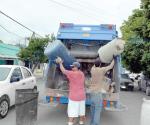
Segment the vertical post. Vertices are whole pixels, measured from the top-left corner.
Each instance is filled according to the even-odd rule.
[[[116,92],[119,93],[120,91],[120,56],[115,56],[117,57],[114,57],[115,64],[114,65],[114,78],[113,76],[114,81],[116,84]]]

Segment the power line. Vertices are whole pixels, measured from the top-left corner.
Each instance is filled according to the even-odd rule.
[[[102,14],[99,14],[99,9],[95,9],[97,8],[94,6],[93,7],[89,6],[87,5],[89,4],[82,2],[84,1],[78,1],[70,0],[68,1],[79,6],[80,8],[84,8],[84,12],[85,10],[86,12],[96,16],[96,17],[99,16],[97,17],[102,16],[105,18],[107,18],[104,14],[100,13]],[[100,9],[103,11],[105,10]]]
[[[97,8],[93,5],[92,6],[94,7],[90,8],[92,7],[88,5],[87,2],[85,3],[82,1],[76,1],[70,0],[66,3],[70,2],[68,3],[73,3],[74,5],[78,5],[78,8],[75,8],[71,6],[65,4],[64,1],[62,4],[60,1],[58,2],[54,0],[48,0],[54,3],[60,5],[58,6],[62,6],[79,14],[82,14],[80,13],[84,14],[85,17],[85,13],[88,17],[90,16],[91,18],[91,16],[98,21],[100,21],[100,17],[99,19],[100,16],[104,17],[102,18],[101,19],[106,18],[104,19],[108,19],[111,17],[106,17],[105,15],[101,13],[100,15],[99,12],[101,10],[104,12],[105,10],[100,9],[99,7],[99,9]],[[112,19],[114,17],[117,17],[113,15]],[[83,7],[84,9],[85,10],[82,9]],[[91,5],[90,2],[89,4]],[[93,19],[92,17],[91,19]]]
[[[4,27],[1,25],[0,26],[1,28],[7,32],[11,34],[21,38],[23,39],[25,38],[21,36],[8,30]]]
[[[82,1],[82,0],[79,1],[75,1],[87,6],[88,7],[89,6],[89,7],[92,7],[93,10],[96,10],[98,13],[101,10],[101,11],[104,11],[106,13],[110,15],[116,16],[115,17],[119,15],[115,14],[115,13],[112,13],[112,11],[109,11],[109,12],[101,8],[99,8],[92,3],[90,3],[90,2],[86,1],[86,4],[85,1]],[[72,0],[73,1],[73,0]],[[93,6],[93,7],[92,6]],[[111,12],[111,13],[110,13]]]
[[[54,3],[58,5],[66,8],[79,14],[83,13],[85,17],[85,14],[84,12],[81,12],[83,11],[73,7],[71,7],[60,2],[59,2],[52,0],[47,0]],[[92,15],[94,14],[90,15],[92,14],[88,15],[90,14],[86,14],[89,18],[89,16],[93,16],[93,19],[94,17],[97,21],[101,21],[99,19],[94,16]],[[77,13],[77,11],[78,11],[78,12]]]
[[[43,37],[37,33],[24,25],[19,22],[6,14],[0,10],[1,15],[2,14],[13,21],[20,25],[26,29],[36,34],[41,37]]]

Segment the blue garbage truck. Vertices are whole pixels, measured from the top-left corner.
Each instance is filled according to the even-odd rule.
[[[81,69],[84,73],[86,78],[85,82],[86,90],[87,90],[86,103],[88,105],[90,105],[90,92],[88,92],[88,88],[90,84],[90,78],[91,76],[90,71],[96,59],[99,55],[98,54],[98,49],[118,37],[118,33],[116,29],[116,25],[111,24],[89,25],[85,25],[69,23],[61,23],[57,34],[57,40],[49,44],[46,49],[47,53],[51,53],[49,54],[45,54],[48,56],[49,62],[47,72],[47,76],[45,85],[46,89],[45,88],[46,98],[45,96],[46,103],[53,104],[67,104],[68,102],[68,80],[65,75],[62,74],[60,70],[58,65],[55,63],[56,55],[59,56],[57,55],[63,56],[63,60],[65,61],[65,68],[69,70],[69,65],[75,60],[81,63]],[[120,75],[120,56],[116,56],[114,57],[115,63],[113,70],[109,72],[108,77],[109,77],[111,81],[115,82],[115,88],[113,93],[105,94],[104,99],[101,103],[100,105],[104,107],[105,109],[110,110],[118,110],[118,106],[120,108],[119,94],[120,88],[120,81],[119,83]]]

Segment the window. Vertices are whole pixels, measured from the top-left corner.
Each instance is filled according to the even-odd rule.
[[[27,69],[23,68],[22,67],[23,73],[25,78],[28,78],[32,76],[31,74]]]
[[[127,74],[121,74],[121,77],[127,79],[129,79],[129,75]]]
[[[15,77],[21,79],[23,78],[22,75],[20,68],[15,68],[12,74],[12,77]]]
[[[0,75],[1,73],[0,77],[0,81],[4,81],[7,77],[8,76],[11,69],[12,68],[0,67]]]

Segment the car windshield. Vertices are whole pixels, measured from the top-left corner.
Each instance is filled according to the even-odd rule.
[[[121,77],[127,79],[129,78],[128,74],[121,74]]]
[[[0,81],[4,81],[7,77],[11,69],[11,68],[4,67],[0,67]]]

